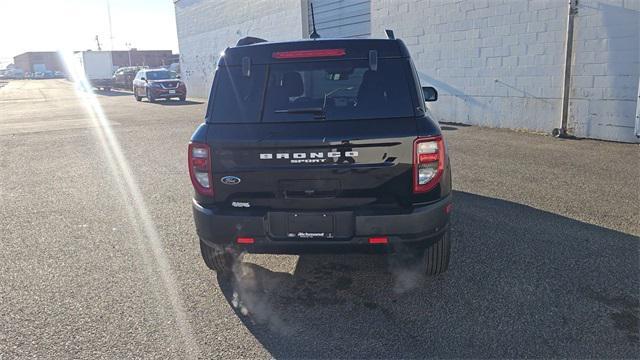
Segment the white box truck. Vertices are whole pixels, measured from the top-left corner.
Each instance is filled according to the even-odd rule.
[[[110,51],[83,51],[75,53],[89,83],[96,89],[101,89],[105,91],[110,91],[113,84],[112,75],[113,77],[113,68],[112,55]]]

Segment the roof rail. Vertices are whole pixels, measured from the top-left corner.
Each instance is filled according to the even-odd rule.
[[[242,46],[249,45],[257,43],[267,42],[267,40],[260,38],[248,36],[238,40],[238,43],[237,41],[236,46]]]

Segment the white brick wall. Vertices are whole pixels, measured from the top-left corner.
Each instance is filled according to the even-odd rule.
[[[424,85],[430,83],[440,90],[441,99],[430,107],[440,120],[498,127],[519,128],[548,132],[560,124],[567,12],[567,0],[372,0],[372,36],[384,36],[384,28],[391,28],[409,46]],[[638,82],[639,0],[580,0],[578,14],[575,21],[574,62],[571,93],[569,127],[579,136],[624,141],[636,141],[633,130]]]
[[[546,132],[560,126],[567,12],[567,0],[371,0],[371,28],[373,37],[383,37],[385,28],[391,28],[410,48],[423,83],[436,86],[441,94],[440,100],[430,107],[439,120],[497,127],[520,128]],[[578,136],[622,141],[637,142],[633,129],[638,92],[640,31],[640,0],[580,0],[575,23],[573,68],[570,96],[569,129]],[[182,73],[192,95],[207,98],[219,53],[242,37],[251,35],[273,40],[299,39],[305,35],[302,10],[307,0],[177,0],[175,4]]]
[[[597,1],[593,0],[580,0],[575,25],[573,76],[570,97],[569,125],[576,135],[580,136],[632,142],[637,140],[634,135],[634,122],[638,92],[638,81],[640,70],[640,0]]]
[[[176,0],[175,7],[182,76],[187,85],[190,96],[208,98],[215,68],[220,54],[225,48],[235,45],[238,39],[249,35],[275,41],[300,39],[303,35],[302,16],[302,6],[300,0],[280,0],[276,1],[262,0]]]

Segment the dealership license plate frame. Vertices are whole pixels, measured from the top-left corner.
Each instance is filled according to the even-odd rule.
[[[333,214],[321,213],[288,213],[287,230],[287,237],[292,238],[305,240],[308,239],[334,239],[335,221]]]

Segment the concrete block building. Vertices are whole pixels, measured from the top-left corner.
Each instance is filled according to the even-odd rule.
[[[212,83],[214,71],[221,52],[227,47],[235,45],[238,39],[250,35],[265,38],[273,41],[295,39],[309,36],[303,29],[302,17],[303,13],[301,0],[255,1],[235,1],[177,0],[175,3],[176,19],[180,52],[181,74],[183,79],[187,84],[190,93],[194,96],[207,97]]]
[[[274,41],[306,38],[310,33],[310,1],[314,6],[317,31],[324,37],[384,37],[384,29],[392,29],[409,47],[423,83],[435,86],[440,91],[440,100],[430,106],[439,121],[547,132],[564,126],[573,136],[637,143],[640,127],[638,108],[640,61],[640,0],[507,0],[314,0],[242,1],[174,0],[183,77],[194,95],[207,98],[220,52],[244,36],[251,35]],[[571,21],[573,36],[568,36]]]

